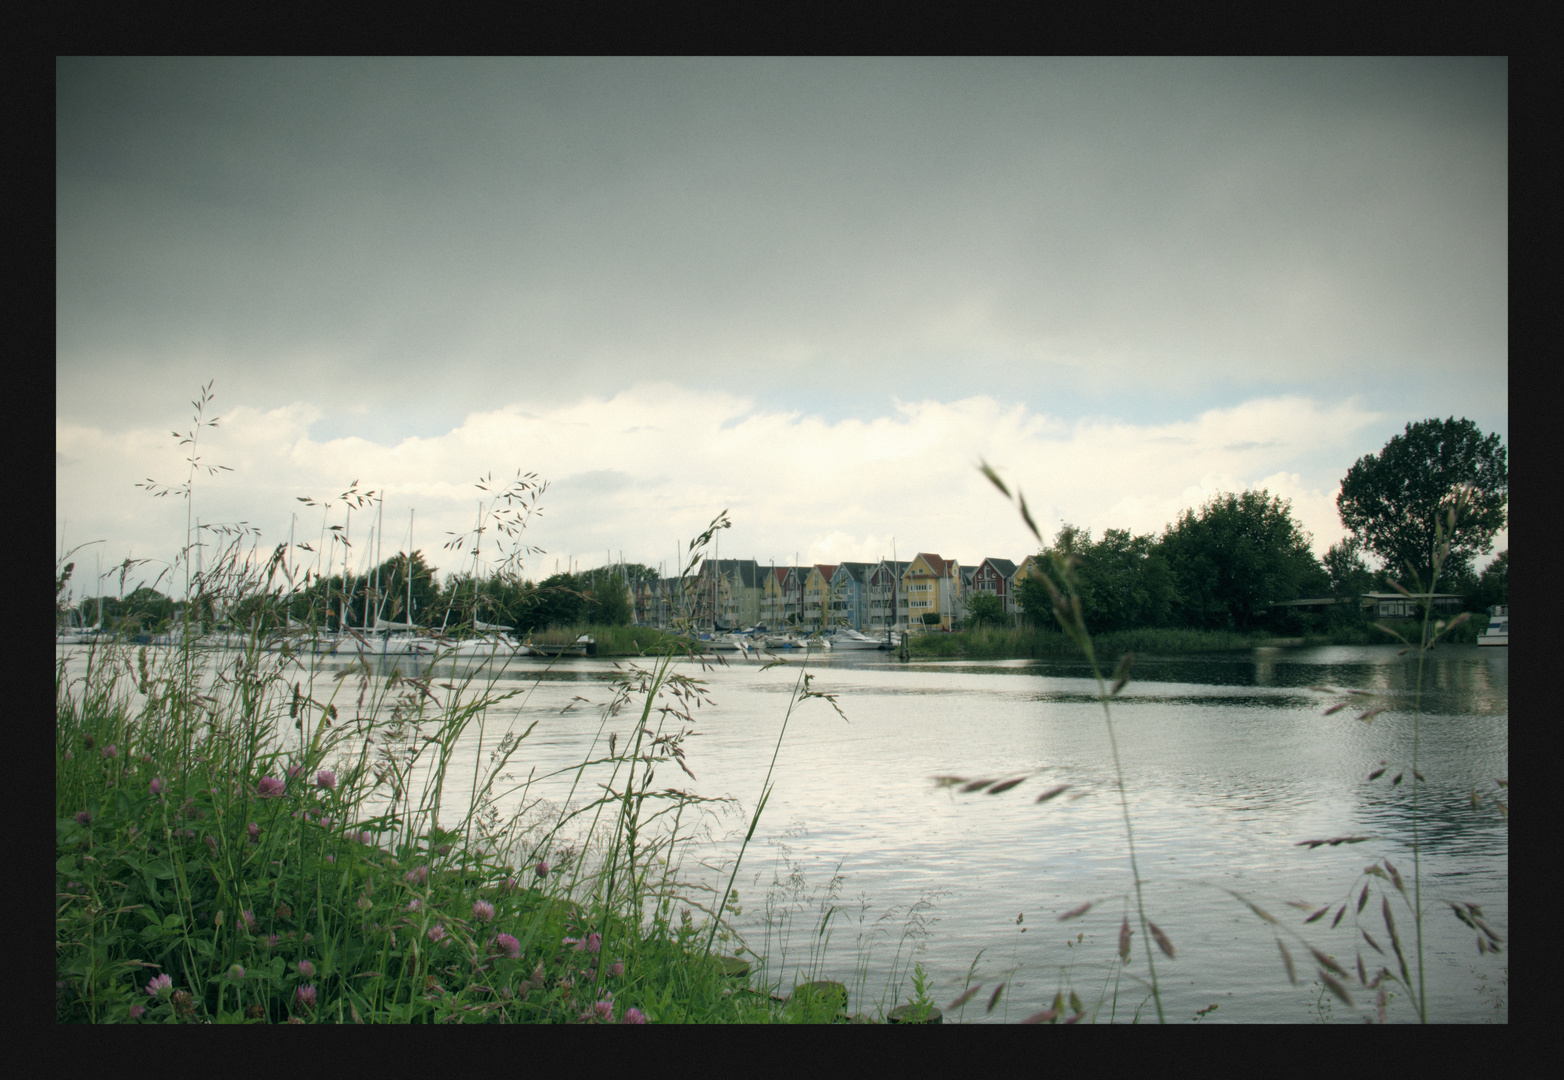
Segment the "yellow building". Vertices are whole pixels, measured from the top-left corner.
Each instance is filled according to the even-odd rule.
[[[816,564],[811,569],[804,583],[803,596],[803,625],[811,630],[825,629],[826,614],[829,610],[828,603],[832,592],[831,581],[838,564]]]
[[[901,578],[902,589],[907,599],[907,621],[909,629],[915,633],[921,628],[925,630],[951,630],[953,621],[959,618],[961,598],[961,574],[959,564],[935,554],[919,553],[908,565]]]

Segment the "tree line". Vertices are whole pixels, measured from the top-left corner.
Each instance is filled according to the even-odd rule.
[[[1469,419],[1411,422],[1379,452],[1359,459],[1343,481],[1336,505],[1349,535],[1317,559],[1287,500],[1261,490],[1222,494],[1182,514],[1158,536],[1109,528],[1096,540],[1090,531],[1066,523],[1038,559],[1039,572],[1052,574],[1055,557],[1072,560],[1085,623],[1096,633],[1150,627],[1184,627],[1210,630],[1297,629],[1311,617],[1271,605],[1307,597],[1347,599],[1372,591],[1426,591],[1431,575],[1436,520],[1450,508],[1458,487],[1468,491],[1436,590],[1464,594],[1468,611],[1508,602],[1506,549],[1478,575],[1472,565],[1507,523],[1507,452],[1497,435],[1484,435]],[[296,625],[357,628],[388,622],[452,632],[481,622],[525,632],[557,626],[628,624],[632,615],[629,592],[634,585],[657,577],[653,568],[634,563],[550,576],[535,584],[512,574],[450,574],[440,583],[420,552],[396,555],[364,574],[314,579],[290,593],[251,592],[219,610],[213,597],[198,593],[193,620],[267,629]],[[183,618],[183,606],[152,588],[139,587],[123,598],[84,599],[78,606],[82,625],[101,625],[153,633]],[[1041,580],[1026,577],[1016,583],[1023,619],[1039,626],[1052,626],[1051,601]],[[967,601],[966,625],[1007,621],[1001,600],[980,593]],[[1339,602],[1318,618],[1335,624],[1364,618],[1359,605]]]
[[[1356,603],[1336,603],[1315,616],[1271,605],[1314,596],[1349,600],[1367,592],[1426,591],[1432,578],[1436,520],[1450,509],[1458,487],[1469,493],[1453,534],[1435,591],[1464,594],[1466,610],[1477,612],[1508,602],[1506,549],[1479,574],[1472,567],[1476,556],[1490,552],[1495,534],[1507,524],[1507,453],[1497,435],[1484,435],[1471,421],[1451,419],[1410,423],[1377,454],[1364,456],[1346,473],[1336,505],[1349,535],[1316,559],[1309,536],[1292,516],[1289,502],[1263,490],[1220,494],[1201,507],[1184,511],[1160,536],[1110,528],[1097,540],[1089,531],[1066,523],[1039,556],[1039,571],[1054,576],[1055,558],[1072,560],[1085,623],[1096,632],[1158,627],[1245,631],[1266,627],[1283,631],[1364,621],[1363,609]],[[1052,601],[1041,579],[1024,578],[1017,583],[1017,599],[1026,622],[1052,627]],[[1004,620],[1002,604],[993,596],[981,595],[968,602],[967,625]]]

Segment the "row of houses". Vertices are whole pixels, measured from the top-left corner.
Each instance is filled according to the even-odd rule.
[[[789,628],[812,631],[846,626],[871,634],[888,630],[949,630],[962,619],[969,598],[983,593],[999,599],[1007,616],[1017,615],[1016,583],[1032,570],[1036,556],[1029,556],[1019,565],[1008,559],[986,558],[977,564],[965,566],[937,554],[921,553],[911,560],[765,567],[752,559],[707,559],[683,587],[677,577],[642,582],[632,593],[637,623],[667,628],[682,610],[692,614],[697,625],[736,628],[762,623],[774,631]]]

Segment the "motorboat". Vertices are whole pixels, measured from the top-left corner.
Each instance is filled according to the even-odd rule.
[[[855,650],[875,650],[887,648],[887,643],[884,638],[872,637],[850,627],[842,627],[825,639],[832,651]]]
[[[1508,646],[1508,605],[1496,605],[1489,608],[1489,621],[1487,626],[1477,638],[1477,643],[1481,646]]]

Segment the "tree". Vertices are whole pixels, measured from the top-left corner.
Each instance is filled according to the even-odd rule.
[[[1498,554],[1476,579],[1475,587],[1468,591],[1466,608],[1470,611],[1485,612],[1493,605],[1508,605],[1508,588],[1507,575],[1508,553],[1507,549]]]
[[[1456,578],[1469,571],[1474,556],[1490,552],[1494,535],[1507,524],[1507,451],[1496,434],[1485,436],[1470,420],[1449,418],[1407,424],[1404,434],[1393,437],[1378,455],[1364,456],[1346,473],[1337,502],[1342,521],[1366,549],[1382,559],[1392,577],[1410,572],[1413,584],[1426,588],[1432,576],[1436,519],[1452,505],[1457,488],[1469,486],[1470,497],[1455,527],[1442,573]]]
[[[987,624],[992,625],[1004,625],[1007,621],[1003,600],[989,592],[975,592],[965,601],[966,625],[972,628]]]
[[[1270,604],[1321,591],[1329,584],[1329,577],[1311,551],[1309,536],[1291,516],[1290,503],[1263,490],[1215,496],[1197,512],[1188,509],[1165,533],[1160,546],[1170,568],[1175,591],[1174,612],[1184,624],[1197,628],[1247,630],[1261,621]]]
[[[588,599],[586,610],[587,618],[601,625],[625,625],[630,622],[631,612],[629,595],[624,576],[617,566],[589,573]]]
[[[1348,537],[1329,547],[1321,562],[1329,578],[1331,594],[1338,599],[1351,598],[1373,590],[1374,574],[1363,558],[1360,543],[1356,537]]]
[[[1017,603],[1023,623],[1037,629],[1048,629],[1054,626],[1051,598],[1041,579],[1041,570],[1017,578],[1015,589]]]

